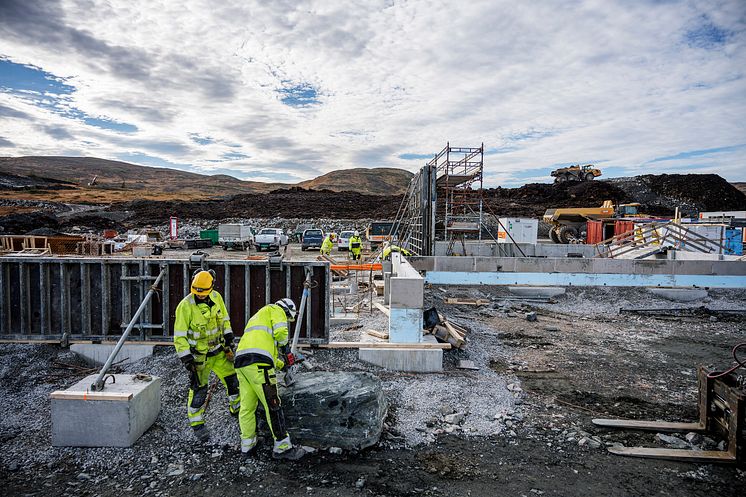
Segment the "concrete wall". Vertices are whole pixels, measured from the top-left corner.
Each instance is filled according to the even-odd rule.
[[[499,257],[520,257],[524,255],[530,257],[567,257],[570,253],[575,257],[580,256],[588,258],[598,255],[596,249],[593,245],[577,244],[570,245],[549,243],[525,244],[518,244],[519,249],[513,244],[501,244],[491,241],[466,241],[466,256]],[[449,241],[436,241],[435,246],[435,256],[444,256],[448,253]],[[463,256],[463,250],[459,242],[452,247],[453,255]]]
[[[424,294],[424,279],[400,253],[393,252],[392,257],[392,274],[384,281],[388,281],[388,296],[390,308],[389,331],[389,341],[393,343],[419,343],[422,339],[422,318]]]

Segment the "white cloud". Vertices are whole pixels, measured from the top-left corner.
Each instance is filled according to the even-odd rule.
[[[179,164],[190,163],[200,172],[236,167],[236,175],[263,177],[285,171],[303,180],[338,168],[368,166],[419,167],[421,162],[397,158],[404,153],[436,153],[448,141],[457,145],[513,149],[509,152],[485,156],[492,183],[499,179],[537,177],[537,170],[557,163],[597,161],[619,173],[672,172],[682,165],[689,171],[717,172],[732,180],[746,180],[746,148],[681,161],[650,162],[655,158],[746,143],[746,79],[746,8],[741,0],[712,2],[580,1],[509,2],[381,1],[358,5],[328,1],[222,2],[116,1],[106,5],[67,0],[38,13],[53,29],[24,30],[17,17],[0,18],[1,54],[18,63],[32,64],[66,80],[78,90],[69,97],[69,104],[85,113],[135,125],[139,131],[127,134],[98,129],[25,104],[16,95],[0,95],[3,105],[26,112],[32,119],[4,119],[0,124],[0,135],[15,145],[1,151],[13,154],[47,154],[71,151],[112,159],[123,153],[143,153]],[[285,105],[278,90],[302,85],[314,87],[318,104],[299,107]],[[217,162],[227,151],[247,155],[239,161]],[[201,145],[190,138],[195,133],[213,139]],[[21,11],[27,21],[35,14]]]

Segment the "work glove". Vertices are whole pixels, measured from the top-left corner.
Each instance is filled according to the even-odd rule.
[[[275,369],[282,371],[284,371],[286,368],[286,364],[282,359],[278,358],[275,361]]]
[[[188,372],[192,373],[196,372],[196,366],[194,356],[191,354],[189,354],[181,358],[181,360],[184,366]]]
[[[234,342],[234,334],[231,332],[229,332],[224,334],[224,344],[226,348],[231,349],[233,348]]]

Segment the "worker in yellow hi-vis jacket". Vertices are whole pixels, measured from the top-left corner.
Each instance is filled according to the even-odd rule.
[[[241,436],[241,452],[246,457],[253,456],[257,444],[256,427],[256,408],[261,401],[274,442],[272,458],[295,460],[300,459],[306,453],[301,447],[293,446],[288,435],[277,386],[276,371],[284,368],[285,362],[280,356],[279,347],[286,347],[288,343],[288,322],[294,322],[297,312],[294,302],[287,297],[274,303],[264,306],[249,319],[238,345],[234,362],[239,380],[241,396],[241,406],[239,416]]]
[[[231,415],[237,415],[240,405],[238,380],[232,361],[232,349],[234,338],[227,310],[221,295],[213,289],[215,273],[211,270],[198,272],[193,276],[190,295],[185,296],[176,308],[174,330],[174,344],[177,354],[189,373],[190,385],[187,403],[188,419],[198,440],[205,442],[209,440],[209,432],[205,426],[203,417],[208,391],[209,374],[214,371],[227,390]]]

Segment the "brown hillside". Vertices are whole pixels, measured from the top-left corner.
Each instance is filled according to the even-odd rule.
[[[734,183],[731,183],[732,185],[743,193],[746,194],[746,182],[738,182]]]
[[[356,168],[350,169],[333,171],[312,180],[302,182],[297,185],[303,188],[317,190],[325,189],[338,192],[343,191],[355,191],[375,195],[395,195],[405,193],[413,174],[404,170],[392,168]]]

